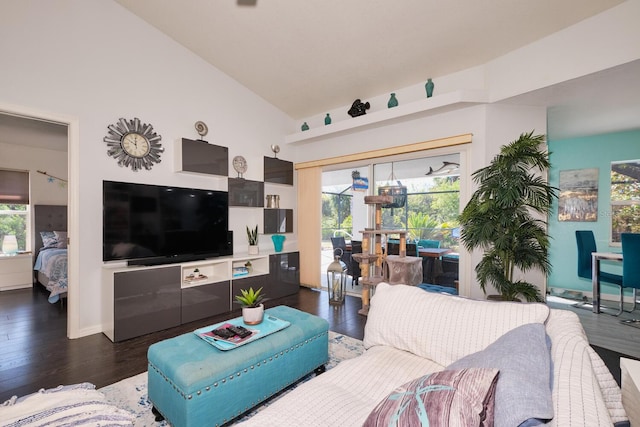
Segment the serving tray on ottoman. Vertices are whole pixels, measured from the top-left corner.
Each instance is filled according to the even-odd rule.
[[[271,316],[291,323],[286,328],[229,351],[223,351],[211,345],[192,332],[154,344],[148,349],[148,396],[155,409],[175,427],[192,426],[217,426],[228,422],[315,370],[321,372],[328,361],[328,322],[321,318],[283,305],[265,310],[265,316]]]
[[[252,334],[243,339],[238,336],[228,339],[216,336],[213,331],[219,328],[223,328],[228,325],[241,326],[245,326],[242,317],[240,317],[213,325],[197,329],[194,332],[197,336],[205,340],[205,341],[221,350],[231,350],[241,346],[279,331],[289,326],[290,322],[265,314],[261,323],[257,325],[252,325],[247,328]]]

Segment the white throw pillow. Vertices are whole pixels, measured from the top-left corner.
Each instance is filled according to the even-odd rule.
[[[549,315],[549,307],[540,303],[523,303],[476,300],[425,291],[416,287],[379,283],[372,298],[363,341],[365,348],[380,345],[388,345],[424,357],[444,366],[448,365],[460,358],[484,349],[507,332],[519,326],[529,323],[544,323]]]

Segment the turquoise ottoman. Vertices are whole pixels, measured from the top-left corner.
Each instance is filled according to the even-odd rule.
[[[148,349],[148,397],[156,410],[175,427],[191,426],[195,427],[223,425],[313,371],[322,372],[328,360],[328,322],[322,318],[285,306],[279,306],[265,311],[265,316],[269,315],[291,322],[290,326],[280,331],[228,351],[222,351],[192,333],[186,334],[154,344]]]

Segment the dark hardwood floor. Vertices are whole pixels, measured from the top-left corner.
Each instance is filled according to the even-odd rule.
[[[93,383],[99,388],[145,371],[147,367],[146,351],[153,343],[240,315],[240,307],[232,313],[213,317],[118,343],[113,343],[102,333],[72,340],[66,339],[66,306],[48,304],[45,290],[39,286],[31,289],[0,292],[0,404],[14,395],[22,396],[36,391],[41,388],[49,388],[64,384],[87,382]],[[366,317],[356,314],[361,307],[361,299],[348,295],[344,306],[335,307],[328,304],[326,293],[302,287],[298,295],[267,301],[265,306],[287,305],[328,319],[330,330],[359,339],[363,338]]]
[[[59,304],[52,305],[47,302],[47,294],[41,286],[30,289],[0,292],[0,404],[14,395],[22,396],[36,391],[41,388],[49,388],[64,384],[87,382],[93,383],[99,388],[147,370],[146,351],[153,343],[240,315],[239,307],[231,313],[213,317],[118,343],[113,343],[101,333],[73,340],[66,339],[66,307]],[[631,318],[632,314],[625,313],[619,318],[574,308],[569,305],[549,302],[550,307],[572,310],[578,314],[591,344],[595,346],[615,376],[619,377],[618,359],[621,354],[640,359],[640,329],[621,325],[620,319]],[[265,306],[287,305],[326,318],[332,331],[359,339],[363,338],[366,318],[356,313],[361,307],[361,299],[348,295],[344,306],[329,306],[326,293],[302,287],[298,295],[267,301]],[[603,355],[602,348],[608,349]]]

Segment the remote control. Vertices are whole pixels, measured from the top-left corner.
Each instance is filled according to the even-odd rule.
[[[232,331],[227,328],[219,328],[212,331],[213,334],[222,338],[231,338],[235,336],[236,334]]]
[[[250,331],[242,326],[238,326],[232,325],[227,327],[228,331],[229,330],[241,338],[244,338],[250,335],[251,335],[251,331]]]

